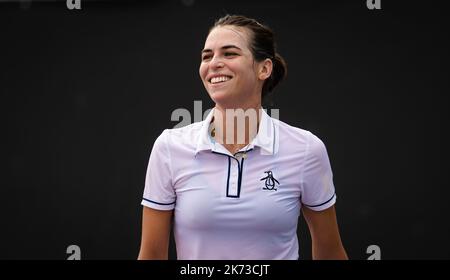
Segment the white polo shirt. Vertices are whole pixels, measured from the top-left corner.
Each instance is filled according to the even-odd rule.
[[[210,136],[209,125],[213,115],[214,108],[204,120],[181,128],[164,130],[155,142],[151,153],[147,171],[142,205],[160,210],[174,210],[174,232],[178,259],[232,259],[237,260],[252,259],[256,260],[289,259],[295,260],[299,258],[297,232],[297,223],[302,205],[317,211],[326,209],[335,203],[336,198],[331,169],[326,149],[322,141],[310,132],[290,125],[270,117],[265,111],[262,112],[258,133],[251,143],[233,155]]]

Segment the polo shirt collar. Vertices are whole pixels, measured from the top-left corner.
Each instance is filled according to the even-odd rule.
[[[257,147],[261,147],[261,154],[266,155],[272,155],[277,152],[278,142],[278,137],[275,129],[278,124],[277,120],[273,119],[267,114],[265,110],[262,110],[261,115],[258,132],[257,134],[250,144],[240,150],[241,151],[245,151]],[[210,133],[210,124],[214,114],[214,108],[213,108],[202,123],[202,125],[198,139],[195,154],[196,156],[200,151],[209,150],[215,150],[215,142]]]
[[[267,155],[273,155],[276,151],[277,143],[277,139],[275,127],[275,120],[268,115],[265,110],[262,110],[261,115],[261,120],[260,120],[258,132],[256,136],[252,141],[250,145],[256,147],[260,147],[262,154]]]

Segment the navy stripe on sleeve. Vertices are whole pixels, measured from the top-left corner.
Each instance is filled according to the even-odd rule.
[[[318,207],[328,203],[329,202],[334,198],[336,193],[334,193],[330,199],[320,204],[314,205],[310,205],[302,203],[304,205],[310,207]]]
[[[175,203],[176,202],[168,203],[162,203],[154,201],[144,198],[142,199],[144,200],[155,204],[162,205],[171,205]]]

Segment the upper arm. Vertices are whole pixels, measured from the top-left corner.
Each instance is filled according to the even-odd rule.
[[[175,206],[176,195],[172,179],[172,162],[170,158],[170,153],[168,145],[169,139],[169,134],[166,129],[156,140],[154,144],[150,155],[145,180],[145,185],[143,195],[142,205],[155,209],[162,210],[172,210]]]
[[[141,246],[138,259],[168,259],[168,250],[173,210],[158,210],[143,206]]]
[[[336,199],[335,189],[333,181],[333,175],[327,151],[325,145],[318,137],[311,133],[310,135],[300,176],[301,192],[301,204],[316,211],[319,211],[327,209],[335,203]]]
[[[169,134],[167,129],[155,140],[150,156],[146,174],[145,185],[142,202],[143,207],[142,222],[142,233],[139,259],[167,259],[170,234],[173,212],[175,206],[176,194],[172,182],[172,172],[169,147]]]
[[[322,211],[315,211],[305,207],[302,208],[303,215],[310,231],[312,243],[313,259],[347,259],[347,256],[342,244],[339,232],[335,209],[334,205]]]

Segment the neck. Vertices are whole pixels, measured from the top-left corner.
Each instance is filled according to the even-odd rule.
[[[214,137],[216,141],[220,143],[233,154],[241,148],[249,144],[257,134],[260,120],[261,118],[261,102],[255,102],[254,104],[250,104],[246,106],[241,106],[234,108],[225,108],[216,103],[214,110],[214,125],[215,133]]]

